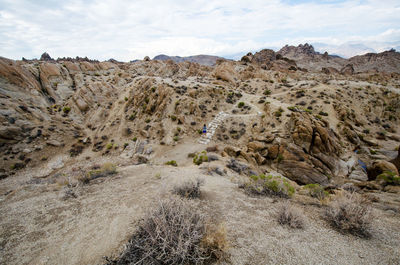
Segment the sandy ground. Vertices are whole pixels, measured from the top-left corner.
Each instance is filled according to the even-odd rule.
[[[217,214],[226,227],[230,247],[228,251],[230,257],[226,264],[399,264],[400,226],[400,213],[377,207],[374,208],[374,214],[379,217],[374,220],[372,239],[362,239],[349,235],[344,235],[330,228],[322,218],[323,208],[307,203],[297,203],[294,197],[293,202],[304,211],[306,218],[306,228],[302,230],[295,230],[278,225],[275,217],[278,203],[281,199],[249,197],[240,190],[233,180],[239,177],[231,172],[224,176],[207,174],[208,163],[195,167],[186,156],[190,148],[194,150],[203,147],[191,144],[178,146],[166,152],[166,157],[173,157],[178,161],[179,167],[164,166],[159,163],[152,165],[122,166],[118,168],[118,175],[100,179],[74,189],[77,198],[65,198],[65,185],[26,182],[23,175],[1,181],[0,217],[1,229],[0,238],[0,264],[100,264],[104,262],[103,256],[117,255],[136,227],[136,223],[148,208],[162,198],[172,196],[170,190],[177,183],[189,178],[200,177],[205,180],[200,204],[209,213]],[[390,199],[399,202],[398,196],[393,195]],[[212,162],[220,167],[223,161]],[[7,190],[14,190],[6,195]]]

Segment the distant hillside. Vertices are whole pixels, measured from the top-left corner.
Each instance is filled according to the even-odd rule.
[[[216,64],[217,59],[224,59],[224,58],[216,56],[206,55],[199,55],[183,57],[177,56],[170,56],[162,54],[154,57],[153,60],[162,60],[160,61],[170,60],[170,59],[178,63],[186,61],[193,62],[197,63],[202,65],[213,66]]]

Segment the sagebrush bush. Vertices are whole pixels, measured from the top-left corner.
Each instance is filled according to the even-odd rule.
[[[371,212],[370,207],[367,201],[359,196],[357,193],[345,193],[336,197],[336,198],[329,206],[326,211],[326,217],[332,226],[342,232],[350,233],[356,235],[366,237],[370,237],[370,226],[373,218]]]
[[[291,205],[287,202],[283,203],[281,203],[278,207],[277,217],[277,221],[282,225],[286,225],[292,228],[294,228],[299,229],[304,228],[305,221],[304,220],[304,216],[300,210]]]
[[[170,264],[209,264],[214,260],[220,258],[226,246],[226,241],[224,232],[220,230],[210,230],[207,225],[205,216],[193,205],[188,201],[184,201],[180,199],[172,199],[161,201],[156,209],[145,216],[140,223],[137,230],[130,239],[125,250],[118,259],[110,262],[110,264],[147,264],[151,265]]]
[[[165,165],[170,165],[176,167],[178,166],[177,162],[175,160],[172,160],[165,162]]]
[[[196,154],[193,158],[193,162],[194,164],[199,165],[203,163],[204,162],[208,162],[208,158],[207,153],[206,151],[202,151],[201,153]]]
[[[185,198],[199,198],[201,194],[201,187],[204,183],[203,179],[198,178],[194,180],[187,180],[173,188],[173,192],[178,195]]]
[[[279,176],[274,176],[270,175],[266,176],[262,174],[261,176],[253,175],[250,178],[250,180],[240,185],[239,187],[244,189],[247,193],[255,195],[263,195],[276,196],[286,198],[292,197],[295,192],[294,187],[285,179]]]
[[[116,167],[114,164],[110,163],[105,163],[98,169],[91,170],[89,171],[83,176],[78,179],[81,182],[85,184],[89,183],[91,180],[102,177],[106,177],[117,173]]]
[[[316,183],[314,184],[308,184],[304,186],[308,191],[308,193],[310,196],[318,199],[321,200],[328,196],[329,194],[328,192],[324,190],[324,187]]]

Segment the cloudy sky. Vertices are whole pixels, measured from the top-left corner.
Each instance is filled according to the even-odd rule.
[[[230,57],[236,57],[245,53],[269,47],[276,49],[286,44],[315,43],[317,49],[324,49],[334,53],[336,49],[346,50],[348,56],[363,50],[381,51],[387,48],[400,46],[400,0],[394,0],[319,0],[250,0],[244,1],[232,0],[93,0],[0,0],[0,56],[16,59],[39,57],[45,50],[53,57],[74,56],[87,56],[91,58],[102,60],[113,58],[124,61],[162,54],[186,56],[200,54],[209,54]]]

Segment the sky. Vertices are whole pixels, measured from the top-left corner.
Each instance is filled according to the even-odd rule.
[[[250,51],[254,52],[266,48],[272,48],[276,50],[287,44],[296,45],[307,42],[315,45],[316,49],[349,57],[356,54],[371,51],[381,52],[386,49],[400,47],[400,0],[394,0],[269,0],[249,0],[245,1],[233,0],[103,0],[0,0],[0,56],[13,59],[30,58],[38,58],[46,50],[53,58],[78,56],[101,60],[115,59],[125,61],[161,54],[185,56],[201,54],[217,55],[229,58],[236,58]]]

